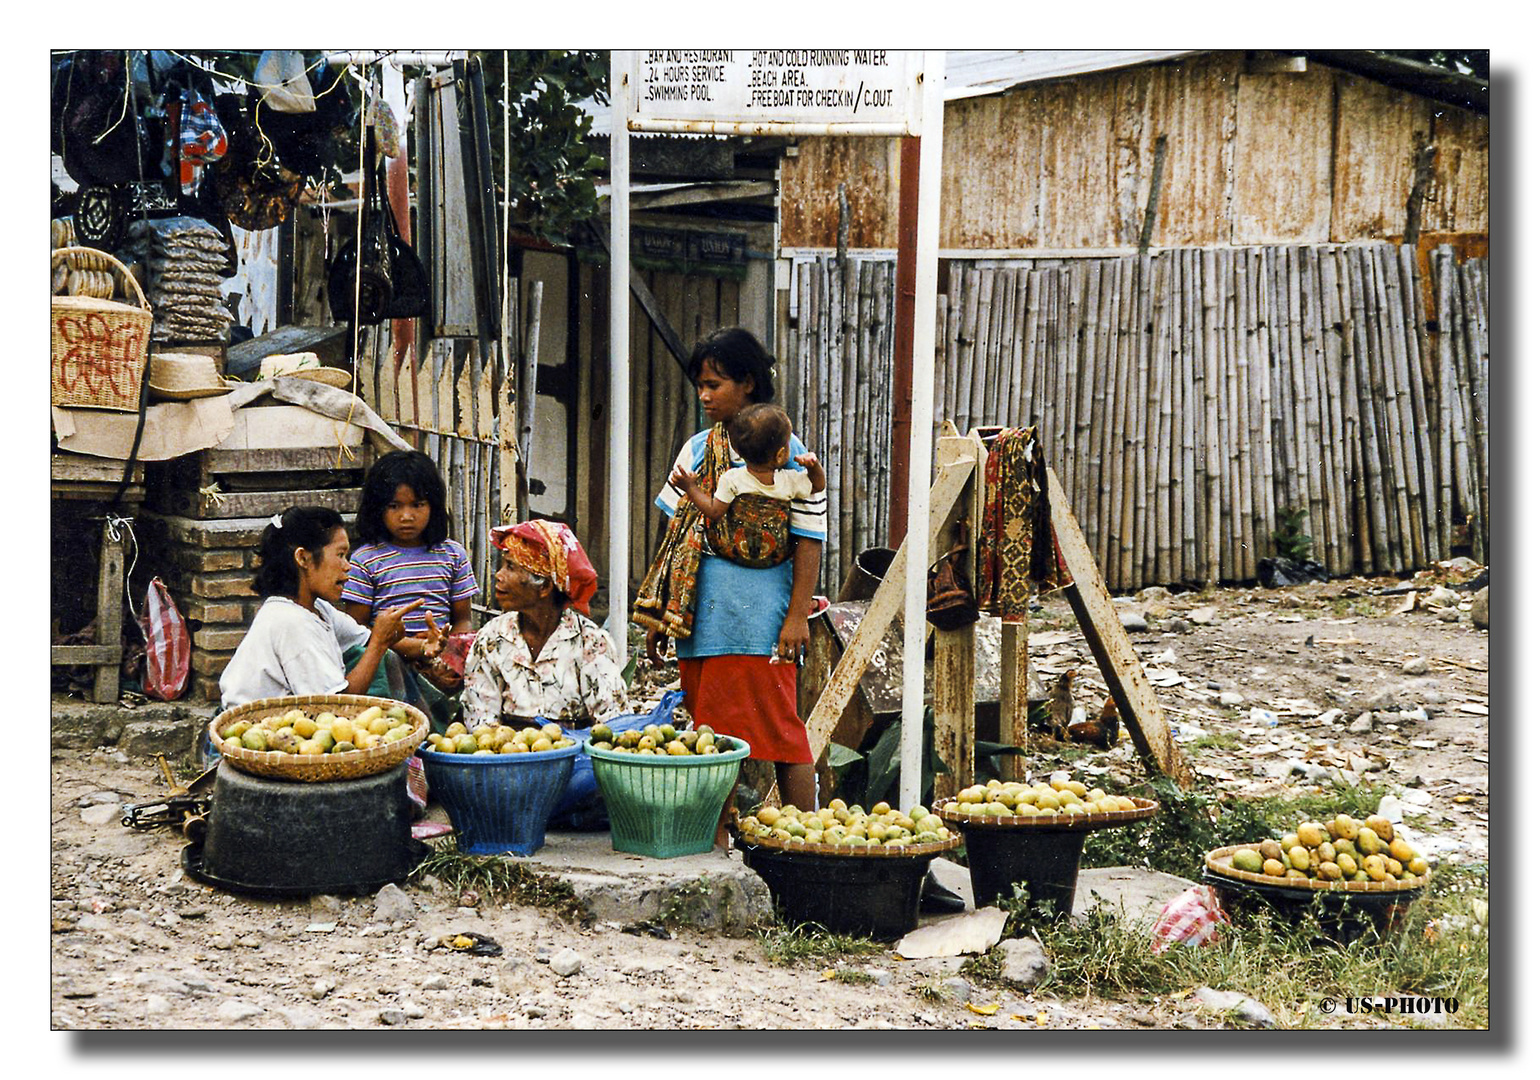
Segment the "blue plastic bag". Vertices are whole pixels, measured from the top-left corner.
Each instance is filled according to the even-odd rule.
[[[603,830],[609,827],[607,813],[596,782],[591,758],[585,753],[575,760],[572,776],[563,795],[548,820],[548,828],[580,831]],[[657,706],[648,714],[620,714],[605,723],[614,732],[640,730],[650,724],[662,725],[671,722],[674,710],[684,700],[683,690],[669,691]],[[564,729],[566,736],[582,741],[588,737],[587,729]]]

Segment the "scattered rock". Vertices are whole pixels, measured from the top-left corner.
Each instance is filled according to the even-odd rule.
[[[405,1002],[402,1007],[405,1016],[409,1019],[420,1019],[426,1016],[426,1010],[420,1005],[413,1002]]]
[[[967,979],[957,976],[945,979],[942,985],[943,991],[961,1003],[966,1003],[970,998],[972,989]]]
[[[1148,630],[1148,623],[1143,613],[1135,609],[1123,606],[1119,611],[1120,622],[1125,630],[1135,632]]]
[[[319,1027],[324,1022],[324,1017],[315,1009],[303,1006],[279,1008],[279,1012],[292,1029],[309,1030]]]
[[[574,975],[581,970],[583,963],[582,957],[576,952],[568,947],[553,955],[550,961],[552,971],[564,978]]]
[[[407,1019],[405,1011],[399,1008],[389,1008],[380,1011],[377,1015],[377,1019],[380,1024],[390,1026],[396,1026],[405,1023]]]
[[[1369,759],[1356,755],[1349,755],[1349,767],[1354,774],[1370,771],[1372,763]]]
[[[1223,688],[1221,683],[1213,681],[1206,682],[1206,689],[1213,691],[1221,691]]]
[[[1342,683],[1346,683],[1351,682],[1351,675],[1345,672],[1339,671],[1334,674],[1335,681]]]
[[[1401,711],[1398,715],[1399,719],[1405,722],[1418,723],[1424,723],[1428,721],[1429,715],[1425,709],[1420,706],[1414,709]]]
[[[237,1000],[227,1000],[220,1005],[216,1011],[217,1018],[228,1023],[239,1022],[262,1015],[264,1011],[261,1007],[248,1002]]]
[[[1001,957],[999,979],[1019,990],[1032,990],[1047,977],[1050,970],[1049,960],[1041,945],[1034,938],[1014,938],[1001,941],[998,947]]]
[[[1371,691],[1369,696],[1363,703],[1363,708],[1375,712],[1393,711],[1398,708],[1403,699],[1403,694],[1398,688],[1391,686],[1382,686]]]
[[[1322,725],[1329,725],[1337,723],[1345,715],[1344,710],[1333,708],[1319,714],[1314,718],[1314,723]]]
[[[1456,606],[1460,601],[1460,595],[1445,587],[1439,586],[1433,589],[1424,602],[1427,607],[1434,608],[1444,608]]]
[[[862,969],[872,977],[874,985],[880,987],[888,986],[892,980],[892,973],[888,970],[884,968],[873,966],[868,966]]]
[[[421,989],[430,991],[445,990],[449,988],[449,981],[444,974],[440,973],[431,976],[425,980],[421,985]]]
[[[1383,796],[1377,805],[1377,814],[1396,824],[1400,824],[1403,820],[1401,801],[1394,795],[1388,794]]]
[[[1192,623],[1201,626],[1212,625],[1217,615],[1217,608],[1213,606],[1204,606],[1190,612],[1189,617]]]
[[[1272,1028],[1276,1026],[1276,1021],[1268,1009],[1256,1000],[1234,991],[1219,991],[1203,985],[1195,991],[1194,997],[1206,1008],[1224,1013],[1240,1026],[1251,1028]]]
[[[309,992],[311,998],[315,1000],[322,1000],[336,987],[336,983],[329,979],[323,978],[317,980],[312,986]]]
[[[546,1008],[538,1004],[531,1004],[526,1010],[526,1015],[530,1018],[538,1019],[546,1016],[547,1012]]]
[[[163,1015],[171,1012],[171,1004],[168,999],[158,994],[152,994],[146,999],[145,1009],[146,1015]]]
[[[1416,676],[1424,675],[1428,673],[1429,669],[1429,661],[1424,657],[1417,657],[1406,662],[1402,667],[1402,674]]]
[[[99,804],[90,806],[81,811],[80,817],[83,822],[89,825],[100,826],[118,821],[122,814],[121,804]]]
[[[474,889],[468,889],[462,891],[458,899],[459,906],[465,908],[473,908],[477,907],[480,901],[480,894]]]
[[[1457,573],[1463,574],[1472,572],[1480,568],[1480,564],[1465,556],[1457,556],[1439,564]]]
[[[1458,609],[1452,607],[1439,610],[1437,617],[1442,621],[1448,623],[1454,623],[1460,621],[1460,614]]]
[[[1373,713],[1367,711],[1360,714],[1347,728],[1349,734],[1369,734],[1373,729]]]
[[[1486,630],[1489,628],[1488,587],[1483,586],[1474,596],[1470,613],[1471,624],[1478,629]]]
[[[907,959],[958,956],[962,954],[980,954],[986,952],[999,940],[1007,919],[1007,913],[998,907],[987,906],[979,910],[942,919],[912,931],[895,944],[894,951]]]
[[[1163,628],[1167,633],[1182,634],[1188,634],[1193,632],[1195,628],[1193,624],[1187,620],[1180,617],[1174,617],[1163,622]]]
[[[415,922],[417,917],[417,909],[413,900],[395,884],[387,884],[376,894],[374,912],[376,920],[388,923],[399,922],[411,924]]]
[[[343,901],[335,895],[322,895],[313,896],[310,901],[310,909],[315,912],[329,914],[339,914],[343,908]]]
[[[1156,585],[1148,587],[1140,591],[1137,595],[1140,600],[1146,603],[1152,603],[1163,600],[1168,599],[1171,594],[1165,587]]]
[[[967,961],[963,956],[953,956],[918,960],[913,965],[914,970],[927,976],[948,975],[957,975]]]
[[[1219,703],[1224,706],[1238,706],[1243,703],[1244,699],[1242,695],[1233,691],[1224,691],[1219,696]]]
[[[246,948],[255,949],[259,949],[263,943],[262,937],[258,934],[252,933],[236,939],[236,943]]]

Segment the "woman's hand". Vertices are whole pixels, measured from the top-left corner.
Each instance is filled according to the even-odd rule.
[[[446,643],[446,636],[437,624],[432,614],[428,612],[426,616],[427,630],[423,638],[423,644],[420,655],[425,660],[433,660],[441,654]]]
[[[386,647],[392,646],[406,635],[404,620],[406,614],[422,605],[424,601],[419,599],[405,605],[382,612],[376,619],[371,629],[371,640],[378,641]]]
[[[808,620],[804,611],[800,612],[793,606],[782,626],[777,643],[776,653],[772,660],[784,663],[796,663],[802,659],[810,639]]]
[[[646,632],[645,647],[645,652],[648,659],[656,666],[661,666],[666,663],[667,636],[664,632],[654,629],[650,629]]]

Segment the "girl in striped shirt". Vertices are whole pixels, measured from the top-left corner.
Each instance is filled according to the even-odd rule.
[[[393,647],[402,657],[421,666],[433,665],[429,673],[442,690],[458,690],[458,677],[434,664],[446,635],[473,634],[471,599],[478,591],[465,547],[448,537],[451,525],[444,483],[431,459],[419,451],[393,451],[382,456],[367,473],[355,527],[362,544],[354,553],[348,582],[341,595],[348,614],[361,624],[368,625],[378,613],[413,600],[423,601],[405,620],[408,635]]]

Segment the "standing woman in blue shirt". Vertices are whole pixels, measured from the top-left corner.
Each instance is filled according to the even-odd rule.
[[[826,529],[826,495],[820,491],[812,501],[794,504],[788,526],[794,551],[788,560],[765,570],[746,567],[704,550],[700,561],[691,634],[674,639],[686,704],[696,724],[748,741],[752,758],[773,762],[783,803],[810,810],[816,804],[814,764],[803,720],[797,714],[797,666],[809,639],[808,620]],[[773,359],[753,334],[739,327],[714,331],[696,345],[686,369],[712,428],[690,437],[673,464],[700,474],[706,458],[708,438],[725,438],[725,427],[744,406],[774,399]],[[683,493],[666,482],[655,502],[672,518]],[[663,663],[664,632],[649,629],[646,648],[654,663]],[[794,459],[808,450],[793,433],[789,468],[803,469]],[[731,448],[731,465],[743,466],[743,457]]]

